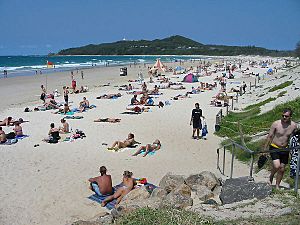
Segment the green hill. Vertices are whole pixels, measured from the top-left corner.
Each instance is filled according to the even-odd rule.
[[[80,47],[74,48],[65,49],[58,52],[58,55],[214,55],[218,56],[225,55],[258,55],[281,56],[289,56],[293,55],[293,51],[283,51],[271,50],[259,47],[251,46],[236,46],[214,45],[205,45],[190,39],[182,36],[177,35],[162,39],[156,39],[152,41],[147,40],[129,41],[119,41],[111,43],[105,43],[96,45],[92,44]]]

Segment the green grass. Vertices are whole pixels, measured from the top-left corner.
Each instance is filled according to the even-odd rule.
[[[279,85],[277,85],[270,89],[269,92],[273,92],[277,90],[282,89],[289,86],[294,82],[292,81],[287,81]]]
[[[269,98],[261,102],[251,105],[247,106],[244,110],[250,110],[255,108],[260,107],[272,101],[276,100],[276,98],[271,98],[273,97]]]
[[[148,208],[140,208],[133,212],[125,215],[116,221],[115,224],[122,225],[152,225],[156,224],[163,225],[177,225],[200,224],[198,225],[205,224],[216,224],[210,219],[205,218],[194,212],[183,210],[179,210],[171,208],[154,209]]]
[[[281,92],[277,95],[278,99],[279,97],[283,97],[287,92],[288,91],[283,91]]]
[[[241,125],[244,135],[250,136],[257,133],[264,131],[268,131],[272,123],[277,120],[281,118],[281,114],[284,108],[291,108],[294,112],[293,116],[293,120],[300,120],[300,97],[292,101],[288,102],[278,105],[273,109],[265,113],[259,114],[261,110],[257,107],[252,109],[248,111],[236,113],[230,113],[222,119],[221,125],[221,129],[216,133],[218,136],[232,138],[239,136],[239,131],[237,122],[239,121]]]

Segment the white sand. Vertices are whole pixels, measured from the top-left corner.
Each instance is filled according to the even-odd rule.
[[[0,164],[1,168],[0,179],[0,224],[16,224],[20,225],[35,224],[65,224],[80,219],[89,219],[106,210],[99,205],[87,199],[92,193],[88,188],[88,178],[98,175],[98,166],[105,165],[108,169],[108,173],[112,175],[114,185],[121,181],[123,170],[131,170],[135,177],[146,177],[149,182],[156,184],[168,172],[187,175],[208,170],[220,175],[216,168],[216,151],[221,139],[213,135],[216,113],[221,109],[209,105],[212,96],[216,95],[219,88],[196,95],[191,95],[191,98],[175,101],[171,101],[171,105],[163,108],[153,107],[152,111],[138,115],[122,115],[132,96],[118,90],[114,85],[126,84],[127,79],[136,79],[136,74],[141,71],[146,75],[146,68],[137,66],[136,68],[129,68],[129,75],[125,77],[119,77],[119,67],[100,68],[85,70],[85,78],[82,82],[79,74],[74,73],[79,86],[87,85],[91,88],[90,92],[84,94],[70,95],[69,99],[74,102],[72,106],[78,107],[79,101],[85,96],[98,107],[81,114],[85,118],[81,120],[67,120],[73,129],[79,128],[85,132],[87,138],[69,143],[48,144],[40,141],[47,135],[50,123],[54,122],[58,127],[60,119],[64,116],[51,114],[52,111],[23,113],[25,106],[32,108],[39,104],[40,85],[45,83],[45,75],[34,77],[20,77],[0,80],[0,86],[2,97],[0,119],[11,115],[15,118],[21,117],[31,122],[23,124],[23,132],[31,136],[14,145],[8,146],[0,146]],[[149,143],[158,138],[162,141],[162,148],[154,156],[140,157],[131,157],[137,149],[129,149],[118,153],[107,151],[103,143],[111,144],[116,140],[124,140],[129,132],[134,133],[137,141],[143,144]],[[191,140],[192,129],[189,124],[191,111],[198,101],[208,124],[208,140]],[[65,72],[48,75],[48,90],[60,89],[64,85],[70,85],[70,72]],[[187,90],[161,90],[162,95],[154,99],[156,103],[160,100],[168,100],[173,96],[190,91],[195,84],[184,84]],[[116,100],[96,100],[96,96],[106,93],[117,93],[122,92],[122,97]],[[249,167],[236,161],[234,176],[248,175]],[[116,124],[102,123],[94,123],[93,120],[100,117],[110,117],[121,118],[121,122]],[[218,72],[210,77],[199,78],[204,82],[212,82],[214,77],[222,73]],[[111,82],[111,87],[93,88],[93,85],[105,84]],[[252,96],[245,95],[245,103],[241,100],[238,104],[245,104]],[[228,153],[226,169],[228,175],[230,157]],[[266,69],[257,68],[249,71],[265,71]],[[4,131],[8,132],[13,129],[5,127]],[[237,81],[242,75],[237,73]],[[181,81],[173,77],[171,81]],[[198,64],[187,63],[183,66]],[[268,81],[276,84],[276,80]],[[41,145],[35,148],[35,144]],[[61,96],[58,100],[63,101]],[[281,60],[278,65],[282,64]]]

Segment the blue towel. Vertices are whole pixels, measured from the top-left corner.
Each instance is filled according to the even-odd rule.
[[[17,135],[15,138],[15,139],[20,140],[24,139],[25,138],[30,136],[28,135],[20,135],[22,136]]]

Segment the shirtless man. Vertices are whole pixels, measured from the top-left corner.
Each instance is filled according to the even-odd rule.
[[[111,175],[108,175],[106,174],[107,170],[105,166],[101,166],[99,170],[101,176],[95,177],[88,180],[91,184],[90,185],[90,189],[100,196],[103,195],[109,195],[113,194],[112,182]]]
[[[285,169],[285,165],[288,164],[289,153],[288,151],[284,152],[276,151],[276,149],[280,149],[288,147],[289,139],[291,135],[297,128],[296,123],[291,120],[292,116],[292,109],[284,109],[282,115],[282,119],[274,122],[271,127],[264,149],[266,150],[268,149],[274,151],[270,153],[273,163],[273,167],[270,174],[269,181],[270,185],[272,184],[273,178],[276,172],[277,173],[276,180],[276,188],[279,189],[279,186],[284,174]]]
[[[121,141],[115,141],[111,147],[107,149],[110,150],[119,150],[121,148],[125,148],[134,144],[135,142],[134,138],[134,134],[130,133],[129,132],[127,139],[126,138],[123,142]]]
[[[65,119],[61,119],[61,122],[63,126],[61,127],[59,127],[59,132],[62,133],[69,133],[70,132],[69,129],[69,125],[66,121]]]
[[[9,126],[14,124],[14,122],[12,118],[13,117],[9,117],[5,118],[3,121],[0,121],[0,126]]]
[[[132,177],[132,172],[126,171],[124,171],[123,176],[123,186],[118,189],[115,194],[112,195],[106,198],[101,204],[102,208],[103,207],[109,202],[115,199],[117,199],[117,201],[115,206],[116,208],[126,194],[128,194],[133,188],[135,184],[135,182],[133,178]]]
[[[68,104],[68,96],[69,92],[67,88],[65,87],[67,86],[63,86],[64,99],[66,104]]]
[[[79,106],[80,112],[82,112],[87,108],[89,108],[89,101],[85,98],[87,97],[83,97],[83,101],[80,102]]]
[[[1,125],[0,127],[0,144],[2,144],[6,142],[7,141],[5,132],[3,131]]]

